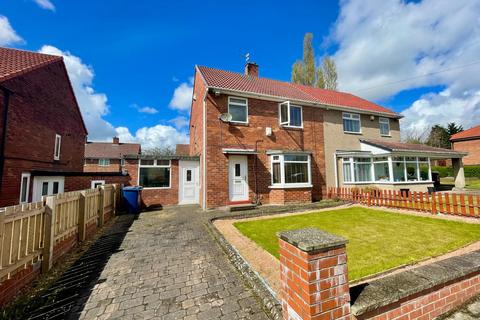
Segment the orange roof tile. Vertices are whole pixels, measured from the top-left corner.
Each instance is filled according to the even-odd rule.
[[[48,55],[29,51],[0,47],[0,82],[7,80],[35,69],[44,65],[63,60],[61,56]]]
[[[453,141],[466,139],[479,138],[480,140],[480,124],[479,126],[473,127],[469,129],[458,133],[451,136],[450,141]]]
[[[201,66],[196,66],[209,87],[228,90],[238,91],[248,93],[272,96],[289,100],[295,100],[322,104],[331,106],[351,108],[361,111],[382,113],[396,117],[401,117],[398,113],[351,94],[342,92],[317,88],[259,77],[249,76],[239,73],[227,71]]]

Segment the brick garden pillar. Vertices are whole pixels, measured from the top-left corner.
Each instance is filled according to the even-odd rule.
[[[351,319],[350,312],[350,298],[347,268],[346,239],[314,228],[303,229],[280,232],[279,236],[282,292],[281,296],[284,319],[289,320],[320,319]]]

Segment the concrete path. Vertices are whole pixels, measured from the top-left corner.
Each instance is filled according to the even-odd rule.
[[[260,303],[250,289],[246,287],[239,274],[229,262],[226,256],[204,226],[205,215],[198,207],[184,206],[149,212],[141,213],[138,219],[134,221],[121,246],[120,251],[112,255],[100,276],[100,281],[93,287],[80,315],[80,319],[188,319],[268,319]]]

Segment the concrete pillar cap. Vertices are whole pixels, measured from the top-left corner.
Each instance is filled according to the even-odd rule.
[[[329,233],[316,228],[303,228],[305,229],[299,229],[280,232],[276,235],[281,239],[305,252],[324,251],[329,249],[347,244],[349,242],[346,238]]]

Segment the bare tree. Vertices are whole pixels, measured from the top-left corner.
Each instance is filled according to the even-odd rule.
[[[175,148],[171,146],[166,146],[162,147],[156,147],[147,149],[141,152],[145,155],[154,156],[167,156],[174,155],[175,153]]]

